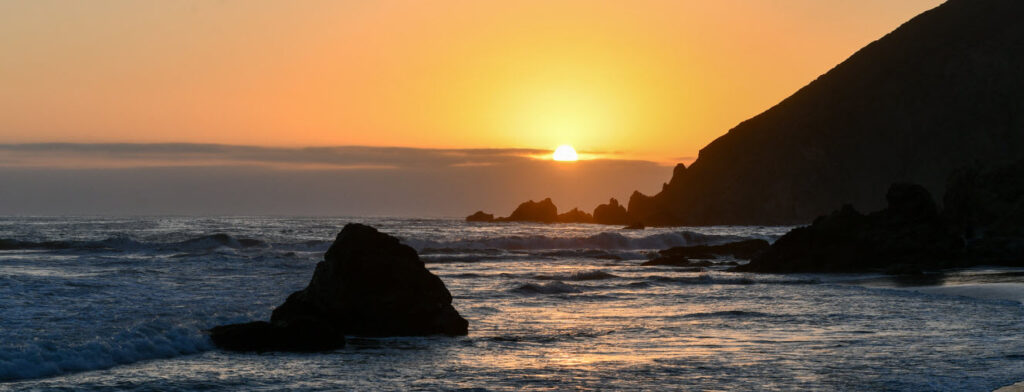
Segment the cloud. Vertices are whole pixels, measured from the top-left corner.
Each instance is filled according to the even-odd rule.
[[[533,149],[434,149],[395,147],[347,146],[290,148],[208,144],[194,144],[174,143],[152,144],[111,143],[99,144],[52,143],[0,144],[0,151],[4,156],[0,161],[0,166],[13,167],[90,168],[263,165],[279,168],[381,169],[446,167],[476,165],[490,165],[528,160],[550,151]]]
[[[550,151],[525,149],[429,149],[361,146],[289,148],[196,144],[83,144],[49,143],[0,145],[0,203],[0,214],[25,215],[140,215],[161,214],[188,215],[314,215],[465,216],[479,209],[506,216],[521,201],[551,197],[562,211],[576,206],[589,211],[612,196],[623,202],[634,189],[653,194],[671,175],[671,167],[643,160],[599,159],[567,163],[531,158]]]

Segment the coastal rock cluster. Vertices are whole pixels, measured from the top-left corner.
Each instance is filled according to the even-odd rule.
[[[557,207],[549,197],[537,202],[531,200],[520,204],[508,217],[496,217],[492,214],[478,211],[464,219],[470,222],[525,222],[548,223],[593,223],[615,225],[631,225],[631,229],[643,228],[642,224],[631,219],[626,210],[616,199],[612,198],[608,204],[602,204],[597,207],[592,214],[576,208],[559,215]]]
[[[1024,159],[1013,164],[987,169],[974,168],[962,171],[954,176],[944,197],[945,205],[941,211],[927,190],[919,185],[901,183],[893,184],[886,195],[888,204],[885,209],[865,215],[848,205],[826,216],[819,217],[811,225],[794,229],[779,239],[768,249],[746,265],[735,267],[736,271],[763,272],[858,272],[875,271],[899,274],[978,265],[999,265],[1024,266]]]
[[[217,347],[239,351],[314,351],[335,349],[344,346],[344,335],[375,336],[467,335],[469,323],[452,307],[452,296],[440,278],[428,271],[413,248],[400,243],[398,239],[361,224],[347,224],[326,253],[322,262],[318,263],[308,287],[290,295],[284,303],[273,311],[270,322],[260,321],[214,327],[209,333]]]

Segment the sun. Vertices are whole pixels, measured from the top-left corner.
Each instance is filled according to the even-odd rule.
[[[552,156],[554,161],[578,161],[578,156],[575,150],[572,146],[568,145],[559,145],[555,150]]]

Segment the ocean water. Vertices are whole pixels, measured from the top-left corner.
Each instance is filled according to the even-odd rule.
[[[294,218],[242,217],[204,218],[7,218],[0,219],[0,272],[0,390],[615,390],[918,390],[987,391],[1024,379],[1024,314],[1021,270],[975,269],[913,283],[866,275],[763,275],[730,273],[714,267],[698,272],[638,265],[652,252],[669,246],[719,243],[742,238],[777,239],[787,227],[726,227],[664,228],[633,231],[594,225],[474,224],[452,219]],[[219,324],[263,319],[292,292],[306,286],[314,267],[341,227],[349,221],[368,223],[416,248],[429,269],[442,278],[454,296],[454,305],[470,322],[470,336],[374,339],[351,337],[346,348],[319,354],[242,354],[217,351],[202,330]]]

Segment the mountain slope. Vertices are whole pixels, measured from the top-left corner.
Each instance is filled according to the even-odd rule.
[[[651,197],[635,193],[629,204],[630,214],[650,224],[804,224],[846,202],[864,211],[883,208],[885,191],[892,182],[913,182],[922,184],[934,194],[942,194],[951,171],[976,162],[989,163],[1005,162],[1024,155],[1024,22],[1024,0],[952,0],[916,17],[889,34],[868,45],[825,74],[770,109],[742,123],[701,150],[698,158],[690,168],[679,167],[661,193]]]

